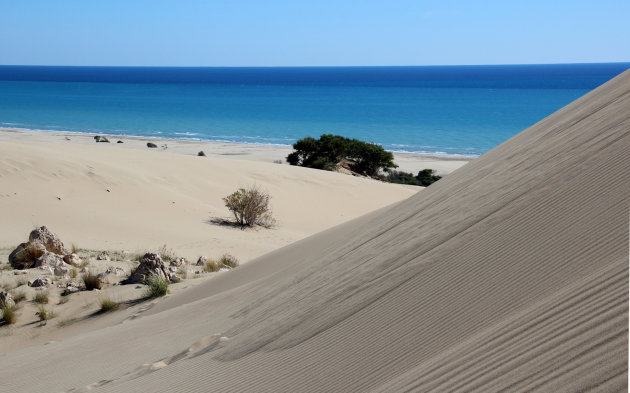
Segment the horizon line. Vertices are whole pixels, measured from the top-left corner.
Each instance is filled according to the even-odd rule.
[[[506,63],[484,64],[438,64],[416,65],[272,65],[274,66],[264,65],[226,66],[210,65],[78,65],[56,64],[0,64],[0,67],[64,67],[93,68],[368,68],[391,67],[409,68],[410,67],[468,67],[491,66],[528,66],[561,65],[583,65],[606,64],[630,64],[630,61],[575,62],[541,63]]]

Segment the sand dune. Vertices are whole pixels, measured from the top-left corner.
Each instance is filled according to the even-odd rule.
[[[70,143],[62,137],[52,138],[49,132],[45,141],[25,140],[6,133],[0,140],[0,209],[3,218],[0,227],[0,247],[16,247],[35,226],[46,225],[61,236],[68,246],[73,243],[82,248],[127,250],[132,252],[154,250],[165,244],[183,256],[193,259],[200,255],[215,256],[228,252],[245,261],[363,214],[409,197],[418,191],[416,187],[396,185],[334,173],[263,162],[174,154],[168,151],[148,151],[142,142],[136,141],[136,148],[130,148],[131,140],[124,144],[95,144],[91,137],[73,136]],[[213,225],[210,220],[214,218],[231,218],[221,199],[240,187],[245,187],[255,184],[272,195],[271,205],[278,222],[277,228],[269,231],[243,231]]]
[[[8,391],[163,391],[173,392],[252,391],[258,392],[331,391],[622,391],[627,390],[628,322],[628,214],[630,191],[630,70],[405,201],[338,226],[261,257],[240,268],[183,293],[164,299],[138,319],[53,343],[0,356],[1,389]]]

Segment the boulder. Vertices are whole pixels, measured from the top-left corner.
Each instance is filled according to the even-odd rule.
[[[38,278],[28,284],[31,287],[46,287],[50,285],[51,284],[51,280],[48,278]]]
[[[100,142],[106,143],[110,143],[110,142],[106,137],[102,136],[94,136],[95,142],[99,143]]]
[[[125,283],[144,283],[148,277],[152,274],[172,282],[172,272],[170,272],[159,255],[154,253],[146,253],[143,257],[138,267],[125,281]]]
[[[68,264],[76,267],[80,266],[82,262],[80,258],[77,254],[73,253],[69,254],[68,254],[63,257],[63,261]]]
[[[46,252],[46,248],[42,242],[38,241],[30,241],[26,243],[22,243],[14,250],[10,254],[8,259],[11,266],[16,269],[25,269],[33,267],[37,259],[41,257]]]
[[[170,265],[171,266],[179,267],[187,264],[188,262],[185,258],[181,257],[177,258],[173,258],[175,259],[171,260]]]
[[[46,251],[42,256],[35,261],[34,267],[51,267],[53,268],[65,265],[63,258],[59,255]]]
[[[10,292],[0,291],[0,308],[7,306],[10,307],[14,307],[15,303],[11,296]]]
[[[148,149],[149,148],[157,148],[158,146],[156,144],[149,142],[147,144]]]
[[[121,140],[118,140],[117,143],[120,144],[125,143]]]
[[[29,242],[40,241],[45,247],[47,251],[57,254],[61,255],[65,255],[64,247],[63,243],[58,236],[49,230],[45,225],[32,231],[29,236]]]
[[[207,262],[207,258],[204,256],[200,256],[196,263],[196,266],[205,266],[206,262]]]
[[[207,155],[203,152],[205,151],[199,151],[197,155],[197,156],[201,156],[205,157]]]
[[[110,257],[108,252],[107,251],[103,251],[95,258],[98,260],[110,260]]]

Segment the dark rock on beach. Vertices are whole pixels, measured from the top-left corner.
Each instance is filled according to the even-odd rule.
[[[148,149],[149,148],[157,148],[158,146],[156,144],[149,142],[147,144]]]

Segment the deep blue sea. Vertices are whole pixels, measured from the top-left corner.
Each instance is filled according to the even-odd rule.
[[[382,144],[387,150],[460,155],[479,155],[493,148],[507,139],[629,68],[630,63],[605,63],[601,64],[475,66],[209,68],[0,66],[0,127],[12,128],[225,141],[243,143],[290,144],[302,137],[331,133]]]

